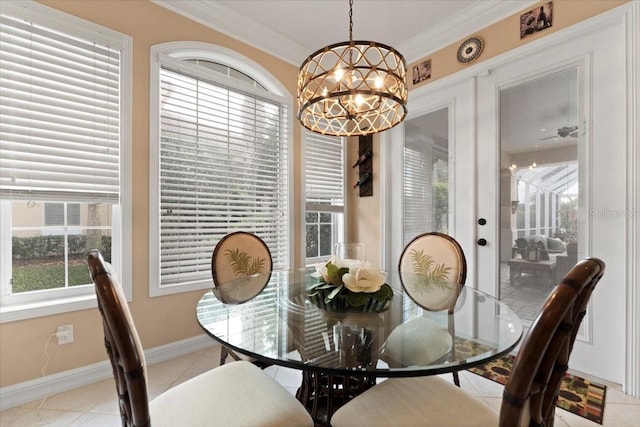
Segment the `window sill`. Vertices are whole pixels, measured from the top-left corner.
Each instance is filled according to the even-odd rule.
[[[57,299],[52,301],[43,301],[0,307],[0,323],[4,323],[29,319],[74,311],[82,310],[97,307],[96,296],[93,294],[74,297]]]

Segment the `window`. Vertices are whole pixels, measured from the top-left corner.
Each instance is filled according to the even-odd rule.
[[[80,204],[76,203],[44,203],[44,226],[62,226],[73,225],[75,226],[80,225]]]
[[[345,232],[344,228],[345,156],[343,138],[314,133],[305,131],[304,142],[305,189],[306,199],[305,225],[306,239],[306,264],[309,265],[326,260],[333,252],[334,245],[339,241],[344,241]]]
[[[106,259],[111,261],[125,284],[130,282],[128,269],[123,269],[121,259],[129,254],[129,245],[122,240],[122,232],[129,228],[129,208],[122,205],[127,201],[128,171],[128,122],[122,119],[123,91],[128,90],[128,77],[123,73],[129,57],[130,41],[127,37],[37,4],[3,2],[0,29],[2,48],[0,70],[1,103],[0,122],[0,309],[2,322],[95,306],[95,295],[83,256],[92,248],[101,249]]]
[[[289,267],[289,112],[291,108],[280,93],[274,93],[270,77],[257,65],[233,52],[203,43],[186,45],[169,44],[153,47],[153,56],[159,58],[154,67],[153,85],[157,85],[159,92],[152,95],[152,105],[158,105],[157,126],[152,130],[151,155],[151,181],[160,187],[151,190],[150,295],[159,295],[211,287],[210,255],[218,241],[228,233],[241,230],[254,233],[263,239],[271,251],[275,268]]]

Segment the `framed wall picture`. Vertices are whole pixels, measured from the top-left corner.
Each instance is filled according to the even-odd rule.
[[[535,8],[525,13],[520,16],[520,39],[524,38],[530,35],[543,30],[552,26],[553,16],[553,8],[552,2],[548,2],[543,5]]]
[[[413,67],[413,83],[414,85],[420,82],[431,78],[431,59],[427,59],[419,63]]]

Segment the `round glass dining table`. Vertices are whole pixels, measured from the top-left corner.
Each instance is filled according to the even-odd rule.
[[[319,281],[314,269],[301,269],[274,271],[227,283],[204,294],[197,304],[197,320],[205,332],[224,346],[263,363],[289,367],[302,371],[302,382],[296,396],[308,409],[318,424],[327,423],[336,408],[376,384],[376,378],[425,376],[463,370],[497,358],[513,349],[522,337],[523,327],[521,320],[507,305],[491,296],[469,287],[462,286],[453,311],[430,311],[417,304],[404,290],[398,272],[387,274],[387,283],[393,291],[393,297],[383,304],[376,302],[357,307],[344,307],[314,296],[310,291]]]

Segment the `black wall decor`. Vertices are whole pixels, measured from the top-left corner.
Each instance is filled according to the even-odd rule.
[[[372,142],[373,136],[370,134],[359,137],[359,148],[357,161],[353,164],[353,168],[358,167],[358,180],[354,187],[359,189],[359,197],[372,196],[373,194],[373,185],[372,187],[373,180],[372,159],[373,155],[372,146]]]

